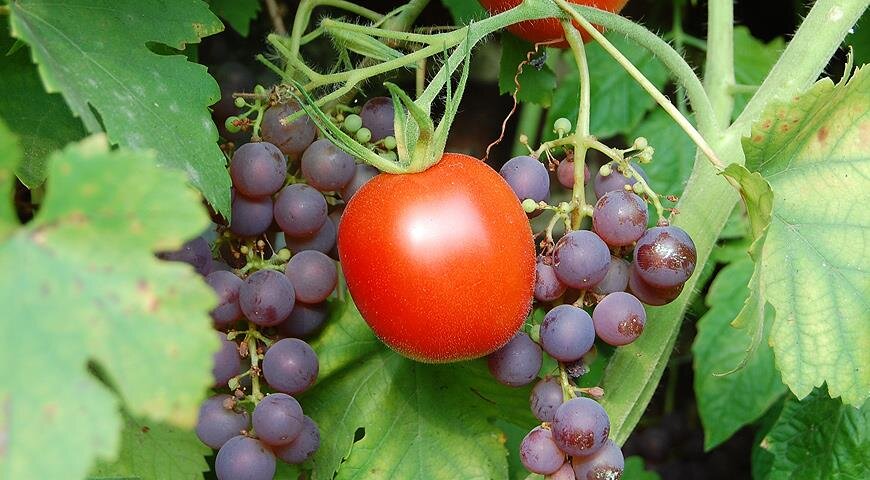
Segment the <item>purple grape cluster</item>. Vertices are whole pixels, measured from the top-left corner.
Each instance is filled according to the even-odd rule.
[[[641,335],[646,324],[645,305],[658,306],[674,300],[694,271],[696,256],[695,246],[686,231],[663,222],[650,229],[646,192],[627,171],[621,172],[616,164],[607,164],[594,178],[592,187],[598,198],[591,211],[591,230],[570,230],[554,243],[547,233],[537,260],[534,297],[540,306],[548,309],[539,325],[530,325],[528,333],[520,332],[507,344],[488,357],[489,372],[502,384],[515,388],[537,381],[531,391],[530,406],[533,413],[542,423],[526,436],[520,446],[520,459],[529,471],[555,479],[619,478],[624,468],[622,451],[609,438],[610,420],[604,408],[593,399],[580,396],[585,392],[598,396],[600,392],[577,388],[571,381],[589,370],[586,365],[594,355],[595,339],[613,346],[629,345]],[[543,212],[540,204],[550,199],[550,175],[542,162],[532,157],[522,156],[506,161],[500,172],[531,218]],[[555,176],[560,186],[574,188],[574,163],[570,157],[555,165]],[[564,375],[538,377],[545,353],[561,364]],[[646,183],[646,175],[639,167],[632,165]],[[591,179],[587,168],[584,181]]]

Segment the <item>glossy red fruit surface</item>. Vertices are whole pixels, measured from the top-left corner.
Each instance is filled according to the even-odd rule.
[[[508,27],[509,31],[515,35],[532,43],[545,42],[553,40],[562,40],[552,46],[560,48],[567,48],[568,44],[564,37],[564,32],[559,21],[553,18],[544,19],[522,22]],[[588,6],[617,13],[624,7],[628,0],[567,0],[571,3]],[[479,0],[482,6],[491,14],[496,14],[515,7],[520,4],[523,0]],[[586,43],[592,39],[576,22],[574,27],[581,31],[582,38]]]
[[[381,174],[363,186],[347,205],[339,228],[338,241],[341,263],[349,291],[362,316],[381,340],[399,353],[419,361],[441,363],[481,357],[494,351],[509,341],[521,325],[531,306],[535,273],[535,253],[530,225],[512,190],[496,172],[478,159],[458,154],[445,154],[438,164],[421,173],[401,175]]]

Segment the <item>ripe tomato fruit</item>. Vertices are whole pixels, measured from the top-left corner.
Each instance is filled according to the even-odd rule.
[[[563,41],[552,45],[559,48],[565,48],[569,46],[564,37],[564,32],[560,23],[557,19],[550,18],[523,22],[511,26],[507,29],[517,36],[533,43],[544,42],[558,39]],[[628,0],[567,0],[571,3],[592,7],[616,13],[622,9]],[[522,3],[522,0],[479,0],[482,6],[491,14],[497,14],[515,7]],[[589,42],[591,38],[575,21],[574,26],[580,31],[584,42]],[[601,31],[601,27],[595,26]]]
[[[506,182],[491,168],[477,159],[462,154],[445,154],[438,164],[421,173],[401,175],[381,174],[366,184],[354,195],[344,211],[338,233],[339,255],[349,291],[363,317],[380,339],[399,353],[418,361],[440,363],[476,358],[491,353],[508,342],[522,324],[531,307],[535,270],[535,252],[530,225],[515,195]]]

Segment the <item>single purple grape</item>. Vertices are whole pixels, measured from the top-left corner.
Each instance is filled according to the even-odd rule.
[[[557,177],[560,184],[567,189],[573,189],[574,185],[574,161],[564,160],[557,165]],[[590,172],[588,165],[584,165],[584,183],[588,184],[590,177]]]
[[[380,173],[376,168],[366,164],[356,164],[354,175],[345,187],[341,190],[340,195],[344,202],[348,203],[356,192],[372,179]]]
[[[166,261],[187,263],[195,268],[197,272],[203,275],[207,275],[212,259],[211,250],[206,240],[202,237],[197,237],[182,245],[180,249],[174,251],[158,253],[158,257]]]
[[[646,320],[646,315],[643,305],[635,296],[624,292],[614,292],[603,298],[595,307],[592,317],[596,334],[605,342],[614,346],[627,345],[637,339],[643,331]]]
[[[195,432],[198,438],[206,445],[213,449],[219,449],[229,440],[248,428],[248,415],[244,410],[236,411],[225,407],[233,401],[231,395],[221,394],[209,398],[203,402],[200,408]]]
[[[501,383],[508,386],[516,387],[529,384],[536,378],[542,364],[542,351],[540,346],[536,343],[525,333],[519,332],[504,346],[488,356],[488,367],[492,375]]]
[[[234,153],[230,165],[230,174],[234,188],[240,193],[250,198],[259,198],[272,195],[280,189],[286,180],[287,168],[287,163],[281,151],[273,144],[266,142],[258,142],[241,145]]]
[[[562,362],[570,362],[580,359],[594,345],[595,333],[592,319],[586,311],[581,308],[571,305],[559,305],[548,312],[541,325],[540,332],[541,346],[552,357]]]
[[[233,341],[228,340],[226,334],[217,332],[221,345],[220,349],[213,355],[213,364],[212,373],[214,380],[213,386],[226,386],[229,380],[233,377],[239,374],[242,369],[242,363],[237,344]]]
[[[218,305],[210,312],[215,328],[222,329],[227,328],[242,317],[242,312],[239,303],[239,292],[242,284],[242,280],[230,271],[222,270],[211,271],[206,277],[205,280],[218,296]]]
[[[684,284],[691,276],[694,271],[696,262],[696,248],[690,236],[681,228],[674,226],[652,227],[644,233],[637,242],[634,251],[634,265],[640,278],[651,286],[662,289],[673,288]]]
[[[543,475],[553,473],[559,469],[565,462],[565,453],[560,450],[553,439],[552,432],[548,429],[539,426],[531,430],[522,441],[520,445],[520,459],[524,466],[531,472]]]
[[[294,286],[297,301],[311,304],[324,302],[336,287],[338,277],[335,262],[326,255],[318,251],[308,250],[295,254],[286,265],[285,273],[287,277]]]
[[[561,385],[558,379],[554,377],[546,377],[538,382],[533,388],[530,395],[530,404],[531,410],[535,417],[544,422],[552,422],[557,408],[562,404],[564,399]]]
[[[556,244],[553,256],[554,266],[558,279],[568,286],[579,289],[589,289],[604,279],[607,272],[611,257],[609,249],[603,240],[594,233],[586,230],[576,230],[565,235]]]
[[[297,400],[285,393],[274,393],[266,396],[256,405],[252,415],[252,425],[259,439],[264,443],[273,447],[287,444],[296,439],[303,429],[303,411]]]
[[[310,337],[317,333],[323,326],[329,314],[326,304],[322,303],[314,305],[310,305],[302,303],[296,303],[292,311],[287,319],[276,327],[278,334],[284,337],[305,339]]]
[[[276,456],[287,464],[301,464],[310,458],[318,449],[320,445],[320,432],[315,422],[309,416],[304,416],[302,429],[297,437],[291,443],[277,448],[275,451]]]
[[[275,457],[271,450],[257,440],[246,436],[239,435],[234,437],[225,443],[219,450],[215,460],[215,474],[219,480],[272,480],[276,470],[276,462]]]
[[[624,471],[624,458],[621,449],[611,440],[607,440],[603,447],[591,455],[585,457],[581,456],[575,456],[572,460],[572,465],[576,479],[585,480],[594,480],[619,479]]]
[[[630,268],[630,263],[622,258],[615,257],[611,257],[611,261],[604,279],[593,287],[592,291],[599,295],[606,295],[615,292],[625,291],[628,285]]]
[[[600,198],[608,192],[613,191],[625,190],[625,186],[633,186],[638,180],[628,178],[620,173],[615,164],[612,162],[608,164],[612,167],[612,173],[606,177],[601,175],[600,173],[596,174],[594,181],[594,190],[597,197]],[[642,168],[635,164],[631,164],[634,168],[641,176],[645,182],[649,182],[648,177]]]
[[[321,229],[327,218],[327,203],[322,194],[310,186],[302,184],[294,184],[285,187],[280,191],[274,204],[274,218],[285,235],[293,237],[310,237],[315,234]]]
[[[629,273],[628,291],[638,298],[642,303],[652,306],[660,306],[668,304],[678,297],[683,289],[683,285],[665,289],[654,287],[646,283],[640,276],[637,271],[637,267],[632,264]]]
[[[300,110],[299,104],[295,101],[290,101],[289,103],[272,106],[265,111],[261,124],[261,136],[265,141],[273,144],[292,160],[297,160],[300,156],[316,138],[316,127],[308,116],[304,115],[290,123],[286,123],[286,118]]]
[[[520,201],[529,198],[537,202],[545,201],[549,199],[550,178],[546,168],[539,160],[529,156],[519,156],[511,159],[503,165],[499,172],[517,196]]]
[[[246,279],[240,289],[239,302],[242,310],[249,321],[261,326],[274,326],[286,319],[292,310],[295,302],[295,292],[293,286],[286,276],[273,270],[260,270]]]
[[[563,403],[556,411],[552,425],[553,437],[557,446],[568,455],[577,456],[591,455],[600,449],[608,439],[610,427],[610,421],[606,412],[600,404],[588,398],[578,397]]]
[[[363,126],[371,131],[371,141],[376,142],[388,136],[394,136],[394,106],[391,97],[373,97],[364,104],[360,113]]]
[[[239,194],[235,195],[231,205],[232,213],[232,218],[230,226],[230,231],[239,236],[244,237],[253,237],[261,235],[271,226],[273,219],[273,201],[271,197],[263,197],[259,199],[251,199]]]
[[[319,364],[316,354],[308,344],[301,340],[294,338],[287,338],[274,343],[266,352],[262,366],[263,375],[269,385],[275,390],[292,395],[296,395],[305,391],[315,383],[319,370]]]
[[[544,477],[544,480],[577,480],[573,469],[571,463],[566,461],[557,471],[551,474]],[[607,480],[605,479],[592,479],[595,480]],[[618,477],[616,477],[612,480],[618,480]],[[581,480],[587,480],[586,478]]]
[[[355,172],[355,163],[353,158],[327,139],[320,139],[311,144],[305,151],[301,160],[301,170],[303,176],[311,186],[323,192],[338,191],[345,187],[353,177]]]
[[[645,202],[636,194],[622,190],[608,192],[597,201],[592,218],[594,231],[609,245],[614,247],[631,245],[643,235],[648,221],[648,212]]]
[[[323,226],[311,237],[302,237],[300,238],[284,235],[286,245],[293,253],[309,250],[318,251],[322,253],[328,253],[334,248],[337,237],[337,229],[335,223],[332,221],[330,216],[328,221],[324,222]]]
[[[540,257],[536,264],[536,271],[534,289],[534,297],[539,301],[544,302],[548,302],[556,300],[564,294],[566,290],[566,286],[560,282],[556,275],[554,267],[551,264],[551,259],[547,259]]]

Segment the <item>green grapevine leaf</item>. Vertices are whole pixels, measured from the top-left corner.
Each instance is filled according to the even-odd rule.
[[[696,147],[692,141],[664,110],[656,109],[647,116],[629,135],[629,142],[638,137],[645,137],[655,149],[656,153],[652,162],[642,166],[650,179],[650,186],[658,193],[664,195],[681,195],[691,172],[694,163]]]
[[[791,399],[785,403],[779,418],[762,442],[762,446],[773,455],[773,461],[768,479],[775,480],[796,478],[807,479],[852,479],[867,478],[868,468],[870,464],[870,410],[866,404],[859,409],[848,405],[843,405],[839,400],[830,398],[823,389],[818,389],[801,401]]]
[[[0,299],[6,310],[0,318],[0,328],[10,336],[0,354],[0,437],[5,440],[0,453],[0,478],[83,478],[96,458],[111,460],[118,450],[121,421],[117,406],[121,398],[131,414],[190,427],[196,419],[199,401],[210,381],[211,356],[217,345],[208,313],[215,296],[189,265],[158,261],[153,252],[174,249],[206,227],[209,217],[180,173],[156,167],[153,156],[121,149],[110,153],[105,136],[98,135],[50,156],[46,195],[34,219],[12,232],[0,245]]]
[[[6,93],[0,96],[0,115],[14,131],[21,141],[24,152],[24,160],[16,167],[15,172],[24,185],[30,188],[38,187],[45,179],[47,158],[49,154],[70,142],[85,137],[85,131],[80,121],[74,117],[60,95],[46,93],[38,74],[36,67],[30,60],[29,49],[19,42],[21,46],[0,61],[0,73]],[[9,36],[8,23],[0,22],[0,54],[8,53],[16,41]]]
[[[477,1],[461,0],[443,0],[441,2],[450,13],[455,23],[459,25],[464,25],[473,20],[477,20],[485,17],[487,13]]]
[[[260,10],[260,2],[257,0],[207,0],[211,7],[212,11],[228,22],[231,27],[243,37],[247,37],[249,33],[250,24],[257,16]]]
[[[372,333],[351,303],[337,307],[325,330],[313,344],[320,361],[320,374],[317,385],[300,399],[304,409],[328,435],[323,435],[321,447],[313,458],[313,479],[334,478],[423,478],[431,480],[465,478],[508,478],[508,473],[504,434],[488,420],[495,419],[529,429],[538,422],[531,416],[528,404],[529,388],[512,389],[501,386],[492,379],[482,361],[445,365],[428,365],[405,359],[383,345]],[[355,435],[362,435],[361,439],[354,441]]]
[[[750,30],[743,26],[734,27],[734,48],[735,80],[738,84],[753,86],[757,86],[761,84],[776,62],[785,48],[785,41],[779,37],[766,44],[752,36]],[[736,118],[748,102],[753,94],[741,93],[734,94],[734,103],[733,116]]]
[[[204,67],[191,63],[182,55],[162,56],[149,51],[147,43],[160,43],[180,49],[222,29],[220,21],[201,2],[142,2],[134,0],[98,0],[81,3],[65,3],[61,10],[56,2],[45,0],[23,0],[10,3],[12,35],[30,45],[33,58],[48,92],[60,92],[74,113],[81,118],[89,132],[106,131],[110,142],[134,149],[156,149],[158,163],[182,170],[211,204],[225,216],[229,215],[230,180],[225,167],[225,159],[216,143],[218,135],[207,108],[219,99],[219,88]]]
[[[785,388],[775,367],[772,349],[762,341],[746,361],[743,368],[724,376],[717,374],[733,368],[745,359],[752,339],[743,332],[729,325],[741,311],[749,295],[746,286],[754,272],[754,264],[744,251],[743,258],[725,267],[711,284],[706,302],[711,308],[698,322],[698,333],[692,348],[695,374],[695,388],[699,413],[704,428],[706,448],[712,448],[726,440],[741,427],[756,420],[785,392]]]
[[[596,44],[590,44],[586,47],[590,77],[591,113],[591,134],[605,139],[620,133],[632,131],[655,105],[654,101],[603,48]],[[551,125],[561,116],[575,121],[578,109],[579,77],[572,56],[566,52],[564,59],[570,64],[566,69],[570,72],[560,79],[558,88],[553,96],[553,107],[548,112],[545,125]],[[609,35],[608,39],[660,90],[665,86],[668,76],[666,68],[645,49],[619,35]],[[545,131],[545,138],[554,138],[548,127]],[[648,139],[655,145],[658,137],[652,136]]]
[[[15,136],[4,122],[0,119],[0,193],[0,231],[0,241],[5,240],[6,236],[17,227],[18,222],[13,203],[13,190],[15,179],[12,173],[19,163],[22,157],[22,150]]]
[[[866,139],[870,121],[870,69],[863,68],[847,83],[835,85],[829,80],[822,80],[804,94],[789,102],[772,104],[753,127],[751,135],[743,141],[749,170],[759,171],[770,184],[775,194],[771,221],[760,255],[760,288],[776,312],[770,339],[784,381],[800,399],[806,395],[826,381],[831,395],[855,406],[862,405],[870,393],[870,370],[866,361],[866,352],[870,351],[870,331],[866,327],[870,279],[864,259],[870,254],[867,226],[870,222],[870,210],[855,207],[870,203],[866,180],[870,174],[870,150]]]
[[[556,75],[546,64],[540,70],[527,63],[523,67],[523,73],[517,78],[521,88],[517,94],[518,101],[534,103],[546,107],[550,105],[556,85]],[[520,64],[527,59],[528,53],[534,51],[534,44],[522,40],[505,31],[501,36],[502,55],[500,60],[499,87],[501,94],[512,95],[516,90],[515,78]],[[546,49],[542,48],[538,54],[532,54],[532,60],[542,53]]]
[[[90,480],[127,479],[158,479],[181,478],[197,478],[210,469],[204,457],[213,452],[200,441],[192,431],[177,428],[162,423],[133,418],[125,414],[119,458],[113,463],[100,462],[89,474]]]

